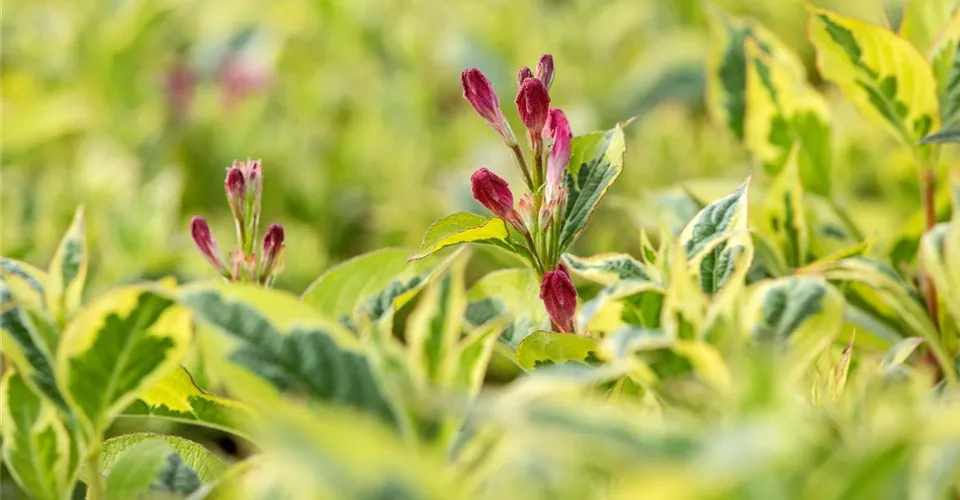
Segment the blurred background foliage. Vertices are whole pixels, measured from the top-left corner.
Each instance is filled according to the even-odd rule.
[[[728,179],[735,184],[756,168],[727,131],[708,117],[703,102],[707,4],[699,0],[493,0],[276,0],[272,1],[104,0],[7,0],[2,11],[2,255],[37,263],[47,262],[78,203],[86,206],[92,258],[91,293],[118,282],[174,274],[184,279],[211,276],[186,233],[191,215],[206,214],[222,244],[231,240],[232,226],[222,187],[224,171],[233,159],[262,158],[266,180],[263,222],[281,222],[287,227],[288,259],[279,287],[300,291],[327,267],[357,254],[386,245],[416,245],[431,221],[455,209],[479,209],[469,195],[469,172],[483,165],[494,169],[519,186],[508,152],[462,98],[457,74],[465,67],[478,66],[489,75],[516,130],[522,130],[513,108],[517,67],[535,64],[541,52],[554,53],[559,73],[552,91],[553,105],[566,110],[576,135],[631,118],[625,171],[575,253],[634,249],[638,239],[635,223],[658,223],[654,205],[676,199],[677,184]],[[919,206],[915,166],[907,152],[827,88],[835,116],[835,176],[841,198],[867,233],[889,238]],[[786,40],[813,69],[812,49],[805,40],[805,13],[800,1],[724,0],[715,3],[732,13],[755,17]],[[902,1],[820,0],[813,3],[881,24],[897,24]],[[729,190],[722,181],[715,195]]]

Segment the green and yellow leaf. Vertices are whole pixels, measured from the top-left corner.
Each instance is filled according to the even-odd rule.
[[[568,253],[562,255],[562,260],[572,274],[606,286],[613,285],[621,281],[631,280],[650,281],[646,265],[627,254],[617,253],[605,253],[587,257],[578,257]]]
[[[463,320],[467,305],[464,276],[466,260],[462,259],[451,267],[445,275],[428,286],[414,311],[410,314],[405,332],[407,349],[413,369],[421,380],[431,382],[442,387],[450,383],[455,374],[456,366],[457,345],[463,330]]]
[[[785,257],[787,265],[791,268],[802,267],[806,262],[809,249],[809,238],[805,215],[805,208],[803,204],[803,188],[800,178],[796,147],[785,168],[777,177],[765,197],[765,204],[764,208],[766,228],[782,253]]]
[[[131,286],[117,289],[99,298],[77,314],[64,330],[57,358],[57,380],[90,436],[96,436],[106,429],[117,415],[138,398],[140,394],[175,369],[188,347],[191,333],[189,312],[171,298],[147,286]]]
[[[392,404],[382,389],[373,360],[362,348],[354,335],[289,294],[242,284],[200,284],[181,288],[180,298],[198,320],[206,324],[221,341],[215,347],[223,361],[220,367],[225,382],[231,391],[246,400],[272,399],[281,394],[301,394],[313,401],[368,413],[389,422],[395,422],[396,418]]]
[[[34,498],[45,500],[62,500],[70,495],[75,478],[79,454],[75,446],[79,446],[79,437],[71,435],[60,419],[56,408],[33,392],[19,373],[10,369],[4,376],[0,385],[0,395],[3,423],[0,433],[3,437],[3,453],[4,463],[16,482]]]
[[[153,385],[145,389],[136,401],[124,410],[120,417],[148,417],[165,419],[208,427],[232,433],[250,439],[250,431],[254,415],[249,407],[241,402],[209,394],[198,388],[191,376],[184,367],[178,367]]]
[[[19,303],[40,310],[45,309],[45,284],[47,280],[46,272],[26,263],[17,260],[0,257],[0,275],[10,290],[14,299]]]
[[[802,184],[812,192],[825,196],[830,196],[832,183],[831,118],[825,99],[807,83],[805,74],[797,76],[793,70],[763,51],[755,40],[749,38],[746,42],[747,71],[746,82],[746,106],[744,132],[744,143],[746,148],[763,163],[767,171],[773,174],[779,173],[795,153]]]
[[[960,8],[954,14],[946,28],[930,51],[928,59],[932,68],[937,87],[937,95],[939,99],[941,122],[941,138],[945,138],[947,131],[960,127]],[[953,141],[960,140],[955,137]]]
[[[597,341],[590,337],[580,335],[559,333],[544,331],[537,331],[524,338],[516,352],[516,363],[525,370],[532,370],[539,367],[572,362],[591,364],[598,361],[596,354],[597,346]]]
[[[907,0],[899,29],[899,35],[914,45],[920,53],[926,53],[930,49],[943,31],[947,26],[956,7],[956,0]]]
[[[412,252],[404,248],[388,248],[358,256],[330,269],[311,284],[300,298],[327,317],[333,318],[352,329],[356,328],[357,322],[367,319],[378,320],[402,307],[420,292],[434,277],[439,275],[456,257],[457,253],[443,258],[431,257],[408,264],[407,259]]]
[[[862,114],[878,122],[908,147],[915,148],[918,141],[940,127],[940,117],[934,76],[929,64],[913,45],[886,29],[811,6],[810,38],[817,52],[818,67],[825,78],[837,84],[843,94],[854,103]]]
[[[62,325],[77,311],[81,303],[83,290],[87,272],[88,262],[88,256],[85,233],[84,211],[82,205],[77,210],[71,225],[64,236],[50,263],[47,273],[47,281],[45,291],[46,307],[50,315]]]
[[[474,328],[487,324],[491,321],[506,318],[507,324],[498,336],[499,342],[507,347],[511,352],[515,352],[523,338],[535,331],[549,329],[550,323],[545,309],[539,298],[540,283],[535,273],[528,269],[507,269],[489,273],[475,283],[467,293],[468,304],[466,315],[466,320],[469,326]]]
[[[496,246],[513,253],[517,253],[513,245],[509,240],[510,232],[507,223],[502,219],[495,217],[488,219],[475,213],[461,212],[443,218],[435,222],[428,230],[424,237],[419,253],[409,258],[408,261],[415,261],[431,255],[445,248],[468,243],[488,244]]]
[[[105,475],[106,496],[118,500],[136,498],[136,494],[143,493],[147,491],[180,495],[189,495],[199,489],[201,485],[217,481],[227,470],[227,465],[220,458],[200,444],[177,436],[144,432],[122,435],[105,441],[101,446],[99,462],[101,473]]]
[[[571,157],[567,170],[564,175],[564,182],[567,189],[568,196],[559,239],[559,249],[561,253],[570,247],[587,226],[597,206],[609,187],[615,182],[623,168],[626,147],[623,129],[619,125],[605,132],[595,132],[574,138],[571,144]]]

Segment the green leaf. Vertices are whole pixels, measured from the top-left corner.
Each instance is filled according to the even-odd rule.
[[[623,130],[618,126],[605,132],[595,132],[574,138],[571,144],[571,158],[564,179],[568,195],[559,241],[559,251],[563,252],[571,246],[587,226],[600,200],[622,171],[626,148]]]
[[[909,357],[925,340],[918,337],[910,337],[900,341],[891,347],[887,352],[880,366],[881,370],[887,372],[899,365],[904,364]]]
[[[948,352],[956,352],[960,346],[956,337],[948,334],[948,323],[952,322],[956,331],[960,332],[960,300],[956,300],[960,295],[960,216],[955,216],[953,221],[936,225],[923,236],[920,246],[920,257],[925,273],[934,284],[941,306],[941,339]]]
[[[3,423],[0,433],[3,437],[3,453],[4,463],[16,482],[34,498],[45,500],[62,500],[71,492],[78,463],[78,453],[74,447],[79,445],[79,437],[71,435],[58,416],[58,411],[54,406],[39,397],[30,389],[21,375],[11,369],[4,376],[0,385],[0,395]]]
[[[491,321],[505,318],[508,322],[498,337],[500,343],[515,352],[524,337],[535,331],[550,328],[549,318],[539,297],[540,284],[535,273],[528,269],[507,269],[489,273],[475,283],[468,293],[468,305],[466,313],[467,323],[474,328],[487,324]]]
[[[960,8],[954,14],[948,26],[939,37],[929,54],[928,59],[932,67],[937,86],[937,94],[939,99],[942,127],[941,135],[960,126]]]
[[[747,69],[745,132],[744,142],[747,149],[763,163],[769,173],[778,174],[789,161],[797,161],[800,181],[812,192],[825,196],[830,196],[832,184],[831,118],[825,99],[807,83],[805,74],[796,75],[790,68],[760,48],[753,39],[746,41]]]
[[[397,310],[409,301],[456,258],[455,254],[442,259],[434,257],[421,260],[408,264],[407,259],[412,252],[404,248],[388,248],[365,254],[342,263],[330,269],[311,284],[300,299],[328,317],[333,318],[352,329],[356,329],[356,322],[371,319],[376,321]]]
[[[744,319],[744,328],[751,336],[762,344],[777,346],[790,346],[791,366],[802,370],[831,344],[838,335],[843,324],[845,302],[842,294],[825,280],[814,277],[788,277],[758,283],[754,288],[745,306]]]
[[[805,209],[803,203],[803,189],[799,176],[799,169],[795,150],[785,168],[775,180],[765,197],[764,218],[768,230],[784,256],[790,269],[803,266],[806,262],[809,249],[809,238],[805,216]]]
[[[410,314],[405,332],[407,348],[413,368],[422,379],[441,386],[449,384],[455,373],[456,349],[463,327],[463,319],[467,304],[464,277],[466,259],[460,259],[445,275],[428,286],[414,311]]]
[[[468,243],[488,244],[496,246],[513,253],[519,252],[509,240],[510,233],[507,223],[502,219],[495,217],[488,219],[482,216],[466,212],[460,212],[443,218],[435,222],[428,230],[424,237],[419,253],[409,258],[408,262],[418,260],[433,254],[447,247]]]
[[[663,287],[655,283],[636,280],[627,280],[605,287],[582,306],[580,314],[587,331],[594,332],[612,332],[628,325],[654,328],[659,326],[665,292]]]
[[[931,49],[940,34],[947,26],[956,6],[956,0],[907,0],[899,29],[899,35],[913,44],[919,52],[924,53]]]
[[[263,390],[286,394],[304,394],[313,400],[369,413],[389,422],[394,422],[396,417],[392,405],[384,394],[370,359],[361,349],[355,337],[289,294],[242,284],[193,285],[181,289],[181,299],[194,313],[196,318],[209,326],[224,339],[222,357],[226,362],[224,380],[235,394],[256,398],[264,395]]]
[[[629,255],[620,253],[605,253],[587,257],[578,257],[571,254],[562,254],[562,260],[572,274],[606,286],[612,285],[624,280],[637,280],[650,281],[645,265]]]
[[[64,331],[57,357],[57,380],[92,438],[99,435],[123,409],[130,405],[146,389],[175,369],[188,346],[191,332],[189,314],[185,309],[176,305],[174,300],[146,286],[132,286],[117,289],[99,298],[76,315]]]
[[[3,350],[4,354],[20,371],[21,377],[26,383],[34,388],[48,400],[65,413],[69,412],[67,403],[56,380],[54,359],[47,344],[37,329],[35,324],[25,308],[17,306],[5,279],[0,280],[0,328],[2,328]]]
[[[251,440],[250,432],[253,417],[252,410],[241,402],[205,393],[198,387],[186,369],[178,367],[153,385],[145,389],[136,401],[124,410],[120,417],[148,417],[165,419],[209,427],[238,435]]]
[[[167,456],[174,451],[166,442],[160,439],[147,439],[121,450],[110,468],[106,471],[108,475],[105,482],[104,495],[105,500],[121,500],[138,498],[149,490],[152,482],[166,463]]]
[[[44,309],[45,295],[45,283],[48,277],[45,272],[21,261],[0,257],[0,276],[10,289],[13,296],[18,302],[40,310]]]
[[[524,338],[517,350],[515,359],[518,365],[526,370],[531,370],[542,366],[575,362],[591,364],[597,361],[596,355],[597,343],[595,339],[580,335],[537,331]]]
[[[960,143],[960,127],[956,128],[946,129],[927,136],[920,140],[918,144],[956,143]]]
[[[104,441],[101,446],[100,455],[100,466],[102,472],[107,473],[115,469],[119,462],[130,449],[143,443],[162,442],[168,447],[168,454],[164,457],[166,462],[171,462],[169,455],[177,455],[179,459],[177,462],[191,469],[198,478],[204,483],[216,481],[227,471],[227,465],[219,457],[200,444],[178,436],[144,432],[139,432],[118,436]],[[164,465],[159,471],[169,470],[169,466]],[[164,479],[163,483],[170,483]]]
[[[843,94],[857,106],[861,113],[884,126],[908,147],[915,148],[918,140],[939,128],[940,120],[934,76],[923,56],[910,43],[887,30],[858,20],[844,17],[822,9],[808,7],[811,13],[810,38],[817,52],[818,65],[822,75],[837,84]]]
[[[731,194],[708,205],[691,220],[680,234],[678,241],[691,263],[697,266],[701,289],[705,292],[712,294],[716,293],[731,280],[743,279],[752,261],[753,249],[749,236],[746,232],[748,219],[747,212],[747,196],[749,179]]]
[[[708,16],[710,41],[707,56],[707,99],[708,109],[717,121],[724,124],[740,142],[745,141],[749,102],[748,97],[748,68],[750,61],[746,52],[746,43],[751,40],[764,53],[774,57],[796,81],[802,79],[804,74],[803,63],[776,36],[757,23],[735,18],[716,8],[711,8]]]
[[[48,313],[62,325],[76,312],[80,305],[88,266],[88,255],[85,236],[84,211],[82,205],[77,210],[71,226],[63,237],[58,248],[51,261],[48,269],[45,298]]]
[[[465,389],[471,398],[476,397],[482,387],[485,375],[496,344],[498,334],[502,331],[502,325],[496,322],[489,322],[484,325],[475,329],[463,338],[459,345],[459,356],[455,363],[456,376],[455,380],[457,386]]]

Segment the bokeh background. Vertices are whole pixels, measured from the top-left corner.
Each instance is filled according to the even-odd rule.
[[[657,205],[684,203],[679,185],[718,186],[717,195],[754,170],[746,155],[725,130],[710,120],[703,101],[707,3],[697,0],[211,0],[5,0],[2,6],[2,221],[0,254],[41,265],[47,262],[78,204],[86,205],[91,252],[90,294],[119,282],[168,275],[189,279],[214,275],[193,248],[186,229],[191,215],[207,215],[222,246],[228,246],[233,231],[222,187],[224,172],[233,159],[262,158],[265,175],[264,223],[282,222],[287,230],[287,268],[278,286],[299,292],[331,264],[385,245],[417,245],[430,222],[451,211],[480,209],[470,198],[468,178],[473,169],[487,165],[520,186],[508,152],[462,98],[458,74],[466,67],[480,66],[494,82],[514,130],[523,130],[513,107],[517,67],[535,64],[541,52],[552,52],[558,65],[552,104],[565,110],[577,135],[630,119],[626,168],[576,251],[629,250],[637,244],[638,224],[658,221]],[[842,198],[868,233],[890,234],[919,207],[915,168],[906,152],[827,88],[835,107],[836,176]],[[814,68],[811,48],[805,43],[805,13],[800,1],[726,0],[715,2],[731,12],[755,17],[785,39]],[[822,0],[814,3],[879,23],[897,25],[902,1]]]

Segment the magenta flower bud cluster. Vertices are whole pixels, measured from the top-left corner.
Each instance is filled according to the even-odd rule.
[[[280,224],[272,224],[262,239],[262,252],[258,255],[257,240],[261,208],[262,188],[262,168],[260,160],[248,160],[244,162],[235,161],[226,170],[224,185],[226,196],[236,230],[237,244],[229,253],[229,263],[225,262],[221,256],[209,225],[205,218],[197,216],[192,219],[190,227],[191,236],[198,249],[208,262],[225,278],[232,281],[253,281],[268,287],[282,268],[284,244],[284,230]]]
[[[529,191],[520,197],[515,208],[514,194],[506,180],[486,168],[477,169],[470,178],[473,198],[492,213],[512,226],[524,239],[529,261],[542,278],[540,296],[556,330],[571,333],[575,331],[577,294],[569,275],[559,262],[562,251],[560,237],[563,227],[568,193],[565,184],[565,173],[570,162],[573,136],[567,117],[560,109],[552,108],[550,90],[555,78],[554,58],[547,53],[540,58],[535,70],[525,66],[517,71],[518,90],[515,99],[518,115],[527,132],[532,161],[527,160],[502,112],[499,99],[490,82],[478,68],[466,69],[461,76],[464,95],[484,121],[496,130],[507,145]]]

